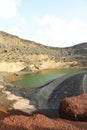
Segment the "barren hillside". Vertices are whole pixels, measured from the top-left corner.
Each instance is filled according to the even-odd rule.
[[[74,46],[65,48],[51,47],[42,45],[33,41],[25,40],[13,35],[1,31],[0,34],[0,62],[3,64],[9,63],[11,64],[16,63],[16,66],[22,66],[17,69],[19,70],[13,69],[17,71],[20,70],[30,71],[35,71],[44,69],[53,68],[57,68],[80,67],[86,67],[87,65],[87,43],[84,43],[78,44]],[[8,68],[11,68],[12,66],[13,65],[9,65]],[[0,67],[1,70],[3,68],[1,67]]]

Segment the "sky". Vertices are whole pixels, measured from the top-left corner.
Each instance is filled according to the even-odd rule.
[[[79,43],[87,42],[87,0],[0,0],[0,31],[4,31],[11,34],[18,36],[25,39],[34,41],[48,46],[61,47],[67,47],[75,45]]]

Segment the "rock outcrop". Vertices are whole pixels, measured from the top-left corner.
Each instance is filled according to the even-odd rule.
[[[64,99],[64,100],[61,101],[59,109],[59,113],[60,117],[72,120],[78,120],[82,121],[80,120],[87,121],[87,94],[80,94],[82,95],[72,97],[68,98],[70,97]]]

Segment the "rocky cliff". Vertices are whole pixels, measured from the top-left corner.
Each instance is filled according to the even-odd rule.
[[[33,41],[31,41],[19,38],[19,37],[9,34],[5,32],[0,31],[0,72],[1,70],[10,72],[12,72],[12,68],[15,68],[13,72],[16,71],[24,70],[25,71],[36,71],[44,69],[53,68],[60,68],[77,67],[86,67],[87,65],[87,43],[82,43],[71,47],[63,48],[55,47],[51,47],[43,45],[40,44]],[[4,65],[5,70],[3,69],[2,68],[3,65],[1,64],[5,64]],[[10,69],[11,67],[11,71]],[[17,67],[14,67],[15,66]]]

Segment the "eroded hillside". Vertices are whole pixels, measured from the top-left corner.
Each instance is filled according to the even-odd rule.
[[[11,69],[15,67],[11,64],[16,64],[17,67],[13,70],[16,71],[20,70],[31,71],[29,70],[34,71],[51,68],[59,68],[76,67],[86,67],[87,65],[87,43],[79,44],[72,47],[63,48],[51,47],[46,46],[36,43],[33,41],[25,40],[13,35],[11,35],[7,33],[1,31],[0,34],[0,70],[2,70],[1,64],[4,64],[5,71],[9,71],[10,73],[10,67]],[[5,67],[7,63],[8,65],[9,66]],[[19,68],[18,70],[18,66],[20,66]],[[4,69],[3,70],[4,72]]]

